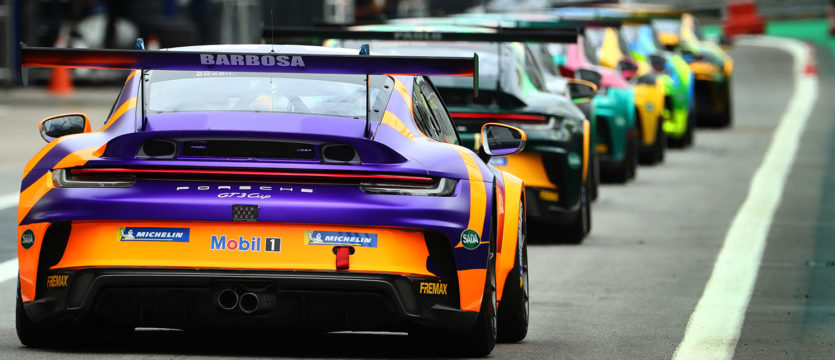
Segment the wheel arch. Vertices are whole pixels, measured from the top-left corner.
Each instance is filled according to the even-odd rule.
[[[502,196],[504,199],[504,214],[503,219],[499,219],[503,224],[501,234],[497,234],[501,237],[497,249],[496,269],[497,285],[497,299],[501,301],[504,287],[507,277],[513,268],[517,249],[518,249],[517,241],[519,210],[521,206],[525,206],[526,202],[525,197],[524,184],[521,179],[507,172],[502,172],[502,176],[504,181],[504,187]]]

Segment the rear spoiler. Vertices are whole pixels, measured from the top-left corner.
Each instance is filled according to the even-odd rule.
[[[28,47],[20,42],[20,74],[24,87],[28,82],[28,67],[117,69],[122,70],[171,70],[249,72],[308,73],[374,75],[386,75],[472,76],[474,96],[478,97],[478,56],[474,53],[472,57],[371,56],[366,54],[354,55],[311,54],[255,53],[204,51],[158,51],[136,50],[78,49]],[[142,131],[147,123],[146,111],[147,97],[143,71],[140,75],[140,87],[142,94]],[[370,137],[370,117],[366,115],[366,137]],[[366,88],[366,110],[368,115],[370,102],[368,88]],[[370,81],[365,82],[369,87]]]
[[[307,54],[219,52],[215,51],[159,51],[137,50],[79,49],[27,47],[24,43],[20,43],[21,78],[26,86],[28,78],[28,67],[71,68],[89,68],[135,70],[190,70],[246,72],[309,73],[344,74],[381,75],[385,74],[398,75],[473,76],[474,91],[478,90],[478,59],[476,54],[472,57],[440,57],[357,55]]]
[[[569,25],[543,29],[497,28],[495,33],[446,32],[424,31],[377,31],[353,30],[343,27],[328,27],[324,28],[308,27],[282,27],[266,28],[263,33],[265,40],[272,37],[281,39],[294,38],[316,38],[323,39],[363,40],[414,41],[442,41],[489,42],[536,42],[559,43],[574,43],[578,35],[578,29]]]

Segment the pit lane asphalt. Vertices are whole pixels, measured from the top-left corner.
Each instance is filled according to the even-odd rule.
[[[523,343],[496,345],[492,358],[627,359],[670,359],[682,337],[689,317],[702,292],[730,222],[744,199],[751,178],[792,93],[791,57],[781,51],[740,45],[732,53],[736,63],[734,76],[735,126],[730,129],[698,129],[695,148],[669,151],[664,165],[640,168],[636,181],[623,186],[605,185],[593,209],[593,232],[581,246],[547,244],[540,238],[529,248],[531,275],[532,318],[529,335]],[[829,242],[835,228],[829,219],[835,202],[835,179],[830,173],[834,159],[832,115],[835,105],[828,101],[835,84],[830,57],[819,51],[820,99],[811,118],[770,233],[761,270],[736,354],[740,358],[831,358],[835,329],[833,312],[835,250]],[[167,331],[141,331],[104,347],[48,351],[28,349],[20,345],[14,332],[14,280],[0,282],[0,331],[0,358],[174,358],[194,356],[241,357],[433,357],[444,354],[435,344],[414,342],[402,335],[358,334],[309,335],[195,334]],[[36,133],[37,121],[47,115],[71,111],[86,111],[98,126],[109,109],[117,90],[84,91],[74,98],[58,100],[42,96],[42,89],[0,91],[0,122],[6,130],[0,133],[0,195],[17,191],[22,165],[44,144]],[[15,257],[15,209],[0,210],[0,261]]]

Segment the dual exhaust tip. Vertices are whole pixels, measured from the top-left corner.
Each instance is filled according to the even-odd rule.
[[[237,309],[246,314],[260,313],[271,311],[275,304],[275,294],[248,292],[240,294],[236,291],[232,289],[222,289],[217,297],[217,305],[222,309],[228,311],[233,311]]]

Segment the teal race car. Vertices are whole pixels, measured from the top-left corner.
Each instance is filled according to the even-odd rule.
[[[583,36],[579,35],[573,42],[549,42],[540,47],[533,43],[532,49],[539,59],[550,59],[550,65],[543,60],[543,73],[552,76],[560,76],[591,81],[598,87],[598,91],[592,100],[590,119],[593,125],[594,158],[598,162],[600,181],[622,183],[634,178],[637,171],[638,143],[636,128],[635,94],[634,89],[617,71],[594,64],[586,58],[583,49]],[[565,21],[559,16],[543,14],[502,13],[504,14],[459,14],[452,18],[459,22],[466,21],[487,26],[497,26],[490,22],[499,22],[503,28],[512,28],[545,31],[569,28],[581,29],[583,24],[573,21]]]

